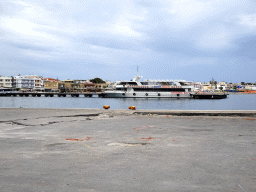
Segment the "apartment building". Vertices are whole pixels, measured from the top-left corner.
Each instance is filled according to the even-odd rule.
[[[23,76],[15,76],[14,79],[13,83],[13,87],[18,88],[27,89],[31,89],[35,87],[35,83],[34,79],[31,78],[27,78]]]
[[[12,77],[8,77],[0,76],[0,88],[11,88],[12,86]]]
[[[43,81],[46,82],[58,82],[59,80],[58,79],[50,78],[43,78]]]
[[[245,85],[245,89],[248,90],[256,91],[256,85]]]
[[[217,85],[217,90],[229,90],[229,88],[230,88],[226,82],[218,82]]]
[[[201,86],[201,90],[204,91],[213,91],[215,88],[215,86],[214,86],[209,83],[203,83]]]
[[[55,90],[54,91],[59,89],[59,82],[55,81],[57,82],[45,81],[44,84],[44,89],[47,91]]]
[[[26,75],[25,78],[32,79],[34,80],[34,87],[32,88],[43,88],[44,84],[44,80],[42,76],[32,75]]]

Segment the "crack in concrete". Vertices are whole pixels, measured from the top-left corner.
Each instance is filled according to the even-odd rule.
[[[101,114],[99,113],[97,114],[82,114],[74,115],[60,116],[50,116],[52,117],[51,118],[56,118],[71,117],[88,117],[92,116],[93,117],[98,116]],[[36,119],[50,118],[51,117],[39,117],[37,118]]]
[[[217,112],[157,112],[151,111],[153,112],[134,112],[134,114],[145,115],[162,115],[179,116],[221,116],[242,117],[255,117],[256,115],[256,113],[247,113],[233,112],[235,113],[229,112],[223,112],[225,113]]]
[[[31,125],[23,124],[18,122],[12,121],[0,121],[0,123],[12,124],[26,126],[33,126],[35,125]]]
[[[108,118],[112,118],[115,116],[112,114],[99,113],[95,113],[93,114],[86,114],[68,115],[56,116],[40,117],[36,118],[33,120],[45,119],[45,123],[37,124],[27,124],[19,122],[17,121],[32,121],[33,119],[28,119],[26,118],[22,119],[10,120],[4,121],[0,121],[0,123],[19,125],[27,127],[44,126],[58,123],[67,122],[71,122],[84,121],[91,120],[95,119],[92,117]],[[72,119],[71,121],[55,121],[47,122],[47,119],[52,118],[73,118],[76,117],[85,117],[87,118],[76,120]]]
[[[55,143],[51,144],[45,145],[45,147],[53,147],[61,145],[65,145],[67,143]]]
[[[118,142],[114,143],[110,143],[106,145],[111,146],[126,147],[131,147],[144,145],[148,145],[150,143],[129,143]]]
[[[40,124],[40,126],[44,126],[52,124],[64,122],[65,121],[55,121],[53,122],[49,122],[46,124]]]
[[[37,125],[31,125],[18,122],[16,121],[29,120],[27,119],[16,119],[18,120],[0,121],[0,123],[11,124],[19,125],[24,126],[39,126]],[[89,118],[90,116],[97,116],[100,114],[90,114],[88,115],[76,115],[64,116],[60,116],[44,117],[41,118],[53,118],[55,117],[56,118],[71,117],[77,117],[84,116],[88,117],[88,118],[87,118],[84,120],[83,121],[87,120],[91,120],[93,119]],[[57,123],[61,123],[65,121],[54,121],[52,122],[48,122],[44,124],[39,124],[40,126],[44,126]],[[74,122],[78,120],[72,120],[68,122]],[[42,119],[40,118],[35,118],[38,119]]]
[[[13,124],[17,125],[28,126],[38,126],[36,125],[30,125],[17,122],[13,121],[1,121],[0,123],[12,124],[13,126]],[[43,126],[56,123],[61,123],[59,122],[49,122],[46,124],[40,124],[38,125]],[[63,122],[62,120],[61,122]]]

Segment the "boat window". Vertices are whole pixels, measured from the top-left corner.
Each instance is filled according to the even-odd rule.
[[[129,85],[137,85],[137,83],[135,82],[128,82]]]
[[[128,91],[127,90],[127,88],[116,88],[116,90]]]
[[[158,82],[162,85],[171,85],[170,82]]]
[[[137,85],[137,83],[135,82],[121,82],[117,85]]]
[[[170,85],[177,85],[173,82],[169,82]]]
[[[134,88],[135,93],[136,91],[141,92],[185,92],[185,89],[183,88]]]

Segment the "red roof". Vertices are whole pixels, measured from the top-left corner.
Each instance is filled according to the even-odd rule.
[[[45,78],[42,80],[46,81],[55,82],[60,80],[57,79],[49,78]]]

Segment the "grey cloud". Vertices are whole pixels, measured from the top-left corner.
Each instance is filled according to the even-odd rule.
[[[126,39],[111,37],[110,36],[106,37],[103,36],[103,37],[98,36],[96,37],[85,38],[84,41],[86,43],[98,46],[102,46],[103,47],[116,49],[129,50],[135,51],[136,50],[140,50],[142,47],[138,42],[134,40],[130,40],[130,41]]]
[[[144,7],[150,8],[151,7],[160,7],[161,5],[158,1],[154,0],[134,0],[134,4],[135,3]]]
[[[53,48],[40,46],[29,44],[25,43],[21,43],[7,42],[7,44],[12,45],[10,46],[15,47],[19,49],[32,50],[45,52],[49,52],[53,50]]]

